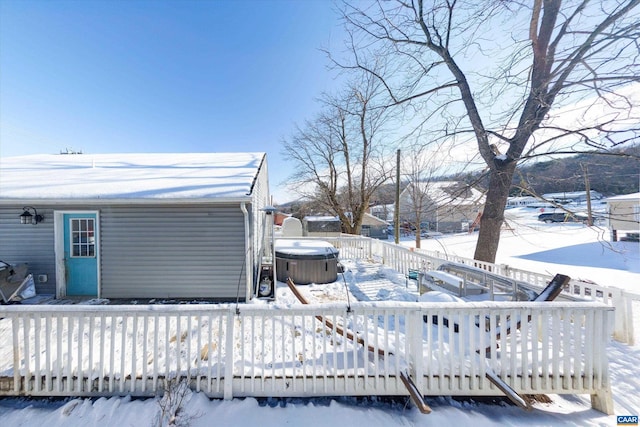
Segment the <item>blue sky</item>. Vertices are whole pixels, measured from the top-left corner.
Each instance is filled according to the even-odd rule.
[[[312,117],[318,109],[315,99],[323,92],[335,88],[334,73],[327,70],[327,60],[320,48],[340,49],[342,41],[340,21],[333,2],[326,0],[265,0],[243,1],[219,0],[181,1],[114,0],[110,1],[0,0],[0,156],[9,156],[40,153],[56,153],[68,147],[88,153],[264,151],[268,154],[272,192],[278,201],[287,197],[277,186],[287,175],[287,168],[279,148],[282,139],[293,132],[294,125]]]

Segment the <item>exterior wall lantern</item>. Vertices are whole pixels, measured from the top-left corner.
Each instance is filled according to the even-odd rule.
[[[43,221],[44,217],[38,214],[36,208],[29,206],[25,206],[27,207],[23,207],[23,214],[19,215],[21,224],[31,224],[35,225]],[[30,212],[33,211],[33,214]]]

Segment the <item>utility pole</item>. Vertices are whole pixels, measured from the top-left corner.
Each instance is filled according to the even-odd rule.
[[[396,178],[395,194],[394,213],[394,235],[395,243],[399,245],[399,207],[400,185],[400,159],[401,151],[399,148],[397,151]]]
[[[587,210],[587,226],[593,226],[593,221],[591,205],[590,187],[590,183],[588,173],[588,166],[585,164],[581,164],[581,169],[582,167],[584,177],[586,194]]]

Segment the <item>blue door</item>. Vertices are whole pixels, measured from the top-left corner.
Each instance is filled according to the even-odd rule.
[[[66,288],[66,294],[70,296],[78,295],[97,296],[98,286],[97,243],[96,214],[64,214],[64,251]]]

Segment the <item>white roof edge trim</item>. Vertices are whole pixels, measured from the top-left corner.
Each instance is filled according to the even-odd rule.
[[[129,198],[115,199],[88,198],[84,199],[0,199],[0,205],[35,204],[58,205],[85,205],[89,204],[94,205],[166,205],[177,204],[181,205],[208,204],[251,203],[253,200],[252,196],[228,198],[221,197],[209,198],[180,198],[176,199],[168,198],[142,199],[133,199]]]

